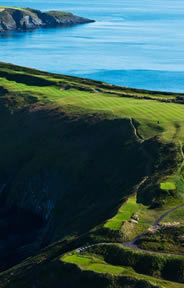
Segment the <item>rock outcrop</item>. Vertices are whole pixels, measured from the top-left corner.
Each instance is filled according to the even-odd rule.
[[[42,12],[39,10],[31,9],[27,8],[3,7],[0,6],[0,32],[10,31],[15,30],[23,31],[32,30],[41,27],[49,28],[53,27],[57,27],[68,26],[87,23],[94,22],[94,20],[92,20],[74,15],[72,13],[56,11]]]

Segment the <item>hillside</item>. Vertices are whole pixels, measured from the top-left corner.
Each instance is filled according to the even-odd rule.
[[[57,11],[42,12],[39,10],[27,8],[23,8],[11,7],[0,6],[0,32],[10,31],[15,30],[25,30],[23,31],[32,30],[41,27],[47,28],[56,27],[68,26],[87,23],[94,22],[94,21],[89,19],[77,16],[67,12]]]
[[[133,287],[183,287],[184,279],[183,235],[184,196],[183,163],[184,94],[164,93],[126,88],[96,81],[48,73],[4,63],[0,63],[0,132],[1,136],[0,147],[0,226],[1,230],[0,249],[1,253],[0,262],[0,287],[112,287],[116,288]]]

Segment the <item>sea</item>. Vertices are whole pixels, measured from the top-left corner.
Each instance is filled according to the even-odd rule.
[[[27,32],[16,32],[0,33],[0,61],[7,62],[57,73],[77,76],[99,80],[128,87],[140,88],[154,90],[180,92],[184,92],[184,0],[178,0],[85,0],[23,0],[19,1],[15,0],[8,1],[0,1],[0,5],[37,8],[43,11],[54,10],[70,11],[75,14],[95,20],[97,22],[93,23],[62,28],[43,29]]]

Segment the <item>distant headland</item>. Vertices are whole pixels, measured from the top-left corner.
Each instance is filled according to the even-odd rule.
[[[46,28],[50,28],[66,26],[70,26],[80,24],[95,22],[96,21],[92,20],[74,15],[72,13],[59,11],[54,11],[42,12],[39,10],[28,8],[22,8],[12,7],[0,6],[0,32],[13,31],[15,30],[20,31],[24,31],[31,30],[42,27]]]

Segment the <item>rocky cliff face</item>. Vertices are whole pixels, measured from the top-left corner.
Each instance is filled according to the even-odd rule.
[[[95,21],[85,18],[74,15],[71,13],[56,11],[51,11],[44,13],[38,10],[26,8],[27,9],[21,8],[4,8],[0,6],[0,32],[15,30],[25,30],[23,31],[35,29],[41,27],[49,28],[50,27],[59,27],[67,25],[74,25],[88,23],[93,22]]]

